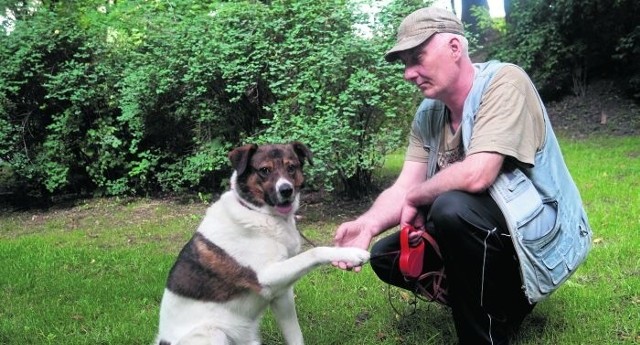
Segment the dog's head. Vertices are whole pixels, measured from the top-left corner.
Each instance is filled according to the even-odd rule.
[[[306,160],[312,165],[312,152],[303,144],[297,141],[287,144],[275,144],[261,145],[249,144],[236,148],[229,153],[229,158],[232,166],[235,171],[231,179],[232,188],[241,201],[251,208],[282,216],[292,215],[297,209],[299,205],[299,193],[304,181],[303,167]]]

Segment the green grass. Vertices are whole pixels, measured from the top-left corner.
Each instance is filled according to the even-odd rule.
[[[12,213],[0,215],[0,344],[150,344],[156,331],[158,308],[167,273],[180,248],[197,226],[206,207],[203,203],[186,204],[145,199],[97,199],[69,208],[60,208],[46,212]],[[594,233],[593,249],[585,263],[570,280],[548,299],[540,303],[525,323],[515,344],[639,344],[640,337],[640,137],[617,138],[600,137],[578,141],[563,140],[561,144],[568,165],[581,191]],[[297,310],[307,344],[455,344],[455,333],[448,309],[419,301],[415,312],[411,314],[410,295],[381,283],[368,266],[359,274],[323,267],[302,279],[296,286]],[[340,219],[306,219],[300,222],[301,231],[321,243],[328,243]],[[267,312],[262,329],[264,344],[282,344],[282,339],[271,314]],[[388,179],[393,177],[400,168],[403,155],[399,153],[389,156],[385,169],[375,176]],[[394,308],[407,315],[397,315]]]

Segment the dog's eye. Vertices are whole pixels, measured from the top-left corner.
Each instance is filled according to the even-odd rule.
[[[293,165],[289,165],[288,167],[287,165],[287,172],[291,175],[295,174],[296,170],[297,170],[297,166]]]
[[[263,168],[259,168],[258,172],[261,177],[266,177],[271,173],[271,169],[267,167],[261,167]]]

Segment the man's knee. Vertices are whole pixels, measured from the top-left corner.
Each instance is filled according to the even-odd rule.
[[[396,285],[393,277],[396,270],[397,262],[399,254],[399,243],[397,238],[398,234],[391,234],[389,237],[382,238],[375,242],[370,251],[371,253],[371,258],[369,264],[378,277],[383,281],[390,284]]]
[[[430,216],[437,230],[440,228],[450,226],[460,221],[460,216],[463,211],[470,209],[467,200],[470,194],[460,191],[448,191],[437,197],[431,207]]]
[[[388,250],[388,246],[383,243],[385,241],[377,240],[373,245],[370,250],[371,256],[373,257],[377,257]]]

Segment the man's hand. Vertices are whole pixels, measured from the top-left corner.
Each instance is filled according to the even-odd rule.
[[[334,239],[334,245],[341,247],[358,247],[367,251],[375,232],[372,226],[361,220],[356,220],[342,223],[336,232]],[[332,265],[344,270],[353,270],[358,273],[361,269],[361,266],[356,266],[354,267],[345,262],[332,262]]]
[[[424,230],[425,222],[425,218],[423,212],[420,211],[420,196],[414,190],[407,193],[401,210],[400,223],[401,228],[407,225],[410,225],[419,230]]]

